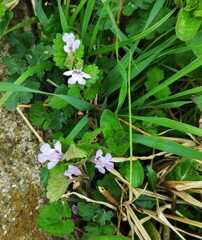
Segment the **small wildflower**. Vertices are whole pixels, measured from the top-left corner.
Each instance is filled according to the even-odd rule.
[[[73,175],[77,176],[82,175],[82,173],[79,169],[79,168],[73,165],[69,165],[68,171],[67,169],[63,175],[66,176],[71,177]]]
[[[111,162],[112,157],[110,153],[107,153],[105,157],[101,155],[103,155],[103,152],[100,148],[98,151],[97,149],[96,155],[92,160],[93,163],[95,163],[95,167],[97,168],[100,173],[105,174],[106,170],[105,168],[107,167],[110,168],[114,168],[114,164],[115,163]]]
[[[89,74],[85,73],[78,69],[73,68],[75,69],[68,71],[67,71],[62,74],[66,76],[72,76],[68,79],[68,83],[71,84],[75,84],[77,82],[82,85],[85,85],[86,81],[84,78],[91,78],[91,76]]]
[[[40,163],[44,163],[45,161],[49,160],[48,167],[48,169],[52,169],[60,160],[62,160],[64,154],[62,152],[62,147],[60,142],[59,141],[55,143],[54,148],[53,150],[48,143],[43,144],[40,149],[40,151],[43,153],[39,154],[38,155],[38,160]]]
[[[75,40],[75,37],[73,33],[65,33],[62,38],[62,40],[67,44],[64,47],[64,51],[67,53],[76,52],[76,49],[78,49],[80,44],[80,40]]]

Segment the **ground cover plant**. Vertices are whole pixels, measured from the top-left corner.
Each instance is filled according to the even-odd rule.
[[[9,28],[9,23],[13,16],[12,8],[17,1],[11,2],[4,0],[0,3],[0,36],[8,39],[10,55],[3,58],[3,62],[8,68],[9,74],[6,82],[0,82],[0,91],[4,93],[0,101],[0,107],[4,105],[9,109],[17,109],[34,132],[41,143],[36,164],[42,164],[40,176],[49,203],[42,208],[38,217],[38,227],[52,235],[84,240],[133,239],[155,240],[160,239],[202,239],[201,221],[202,157],[201,149],[202,125],[201,119],[202,101],[201,71],[202,67],[202,31],[201,27],[202,15],[202,0],[140,0],[119,0],[43,1],[39,0],[34,7],[36,16]],[[45,142],[33,128],[39,127],[51,134],[50,142]],[[37,23],[38,27],[36,35],[29,31],[19,32],[20,28]],[[27,111],[28,119],[24,115],[23,111]]]

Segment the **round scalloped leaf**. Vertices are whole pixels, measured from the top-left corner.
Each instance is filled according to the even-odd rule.
[[[56,203],[50,203],[44,206],[41,210],[38,216],[37,222],[39,227],[45,232],[46,232],[55,236],[67,236],[71,234],[74,230],[74,223],[72,219],[71,218],[71,210],[68,204],[66,203],[58,202]]]
[[[86,85],[88,87],[90,87],[91,84],[94,84],[99,77],[100,70],[99,69],[95,64],[90,64],[92,65],[88,65],[84,66],[83,70],[82,71],[90,75],[92,77],[88,79],[87,78]]]
[[[55,39],[53,41],[54,45],[53,46],[53,57],[54,55],[53,60],[55,61],[56,67],[57,65],[60,69],[64,69],[66,68],[64,64],[66,60],[67,54],[64,50],[63,48],[65,44],[62,39],[62,34],[57,34]]]

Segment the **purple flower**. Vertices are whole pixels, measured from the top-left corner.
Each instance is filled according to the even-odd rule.
[[[98,151],[97,149],[96,155],[92,160],[93,163],[95,163],[95,167],[97,168],[100,173],[105,174],[106,170],[105,167],[112,168],[114,168],[114,164],[115,163],[111,162],[112,157],[110,153],[107,153],[105,157],[101,155],[103,155],[103,152],[100,148]]]
[[[69,165],[68,170],[67,169],[63,175],[65,176],[72,177],[72,175],[78,176],[83,174],[82,173],[79,169],[79,168],[73,165]]]
[[[64,51],[67,53],[69,53],[74,52],[75,54],[76,49],[78,49],[80,44],[80,40],[75,40],[75,37],[73,33],[65,33],[62,38],[62,40],[67,44],[64,47]]]
[[[68,83],[71,84],[75,84],[77,82],[82,85],[85,85],[86,81],[86,80],[82,78],[91,78],[91,76],[89,74],[85,73],[78,69],[73,68],[75,69],[68,71],[67,71],[63,73],[63,75],[70,76],[72,76],[68,79]]]
[[[48,169],[52,169],[60,160],[62,160],[64,154],[62,152],[62,147],[60,142],[58,141],[57,141],[54,146],[54,149],[52,149],[48,143],[43,144],[40,149],[40,151],[43,153],[39,154],[38,155],[38,160],[40,163],[44,163],[47,160],[49,160],[48,167]]]

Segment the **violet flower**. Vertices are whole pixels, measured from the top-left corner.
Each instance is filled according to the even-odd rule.
[[[63,73],[63,75],[70,76],[72,76],[68,79],[68,83],[71,84],[75,84],[77,82],[82,85],[85,85],[86,81],[84,78],[91,78],[91,76],[89,74],[85,73],[78,69],[74,68],[73,70],[67,71]]]
[[[69,165],[68,170],[67,169],[63,175],[65,176],[72,177],[72,175],[78,176],[83,174],[82,173],[79,169],[79,168],[73,165]]]
[[[103,156],[101,155],[103,155],[103,151],[100,149],[98,149],[96,153],[96,156],[91,160],[94,164],[95,162],[95,167],[97,168],[100,173],[105,174],[106,170],[105,168],[107,167],[110,168],[114,168],[114,164],[115,163],[111,162],[112,157],[110,153],[107,153],[105,157]]]
[[[64,47],[64,51],[67,53],[76,52],[76,49],[78,49],[80,44],[80,40],[75,40],[75,37],[73,33],[65,33],[62,38],[62,40],[67,44]]]
[[[55,144],[53,150],[48,143],[43,144],[40,149],[40,151],[43,153],[39,154],[38,155],[38,160],[40,163],[44,163],[45,161],[49,160],[48,167],[48,169],[52,169],[60,160],[62,160],[64,154],[62,152],[62,147],[60,142],[58,140]]]

